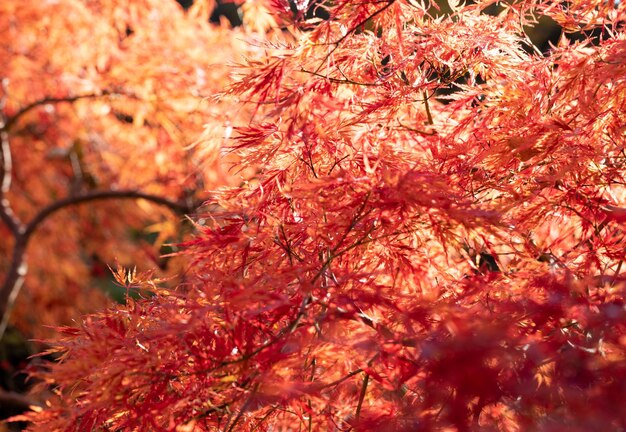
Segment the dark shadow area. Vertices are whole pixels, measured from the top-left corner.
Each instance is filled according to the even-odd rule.
[[[217,4],[210,17],[209,21],[212,23],[219,24],[222,17],[227,19],[232,27],[237,27],[243,24],[241,13],[237,4],[231,1],[222,1],[218,0]],[[193,0],[176,0],[185,11],[193,6]]]

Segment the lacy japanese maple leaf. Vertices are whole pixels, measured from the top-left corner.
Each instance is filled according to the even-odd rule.
[[[236,126],[230,148],[242,168],[259,167],[242,185],[215,191],[213,198],[220,211],[208,216],[195,237],[181,245],[192,266],[181,288],[85,318],[79,329],[70,330],[55,344],[63,359],[42,376],[58,386],[58,398],[50,399],[49,408],[29,417],[37,428],[77,430],[99,426],[117,430],[433,430],[617,430],[624,428],[625,326],[623,256],[625,69],[624,4],[607,2],[518,2],[487,9],[493,2],[464,5],[453,2],[447,11],[412,1],[326,2],[327,20],[306,17],[307,2],[271,2],[280,17],[296,20],[264,45],[266,56],[252,58],[236,70],[240,78],[222,94],[254,108],[252,121]],[[569,30],[575,22],[579,31],[603,30],[603,37],[575,43],[567,37],[545,55],[533,50],[524,30],[543,14]]]

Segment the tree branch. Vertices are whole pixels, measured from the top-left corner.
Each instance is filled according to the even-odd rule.
[[[40,210],[25,226],[21,224],[17,225],[6,216],[4,205],[0,210],[0,214],[9,227],[15,239],[11,262],[0,291],[0,339],[7,327],[11,310],[22,286],[27,272],[27,265],[24,259],[29,240],[38,227],[50,216],[56,212],[67,207],[81,204],[93,201],[111,199],[143,199],[156,204],[164,206],[180,214],[188,214],[201,205],[202,201],[187,203],[173,201],[160,196],[133,190],[106,190],[91,192],[58,200]]]
[[[310,71],[306,69],[302,68],[300,72],[309,74],[318,77],[323,78],[333,83],[342,84],[348,84],[362,86],[381,86],[377,83],[367,83],[354,81],[347,78],[343,79],[334,78],[314,71]]]
[[[364,19],[359,22],[350,29],[341,37],[335,41],[328,44],[334,46],[317,68],[316,67],[315,73],[318,73],[322,68],[325,63],[335,51],[339,48],[340,44],[354,32],[366,24],[370,20],[382,13],[389,8],[394,4],[396,0],[389,0],[385,6],[377,10]]]
[[[25,256],[29,240],[38,227],[50,216],[63,208],[93,201],[109,199],[143,199],[167,207],[177,213],[186,214],[190,213],[202,203],[200,202],[176,202],[163,197],[133,190],[113,190],[95,191],[58,200],[40,210],[28,223],[24,224],[15,214],[6,196],[11,187],[13,166],[9,135],[10,129],[26,114],[37,107],[47,104],[70,103],[83,99],[89,99],[120,94],[106,89],[97,93],[93,93],[63,97],[45,97],[34,101],[22,107],[12,117],[7,117],[3,111],[7,101],[6,81],[1,81],[3,94],[0,100],[0,221],[7,226],[14,240],[11,261],[0,290],[0,339],[6,330],[11,310],[22,286],[27,272],[27,265]]]
[[[24,259],[28,240],[20,233],[15,239],[15,243],[13,248],[11,262],[0,291],[0,340],[1,340],[8,325],[10,312],[21,289],[28,269],[27,264]]]
[[[63,97],[45,97],[34,101],[26,105],[20,109],[12,116],[8,118],[5,125],[1,128],[7,131],[14,125],[15,125],[20,118],[36,107],[48,104],[71,103],[83,99],[89,99],[112,95],[117,93],[108,90],[104,90],[99,93],[91,93],[73,96]]]
[[[177,213],[184,214],[188,214],[201,205],[201,202],[184,203],[170,200],[160,196],[133,190],[105,190],[101,191],[95,191],[65,198],[56,201],[39,211],[31,221],[25,226],[24,235],[29,238],[42,222],[54,213],[66,207],[77,205],[93,201],[111,199],[143,199],[153,203],[167,207]]]
[[[360,393],[356,410],[355,414],[355,418],[358,423],[358,419],[359,420],[363,402],[365,398],[367,388],[369,380],[369,375],[366,371],[363,381],[363,382]]]
[[[22,286],[27,270],[24,255],[28,238],[24,235],[25,227],[15,214],[6,195],[10,190],[12,179],[12,156],[8,132],[8,123],[4,114],[0,110],[0,211],[0,219],[8,228],[14,239],[11,263],[0,293],[0,340],[4,334],[8,321],[7,305],[12,305]],[[6,98],[5,80],[2,84],[4,95],[0,104],[0,109],[4,109]]]
[[[22,412],[30,410],[34,406],[42,406],[37,402],[32,400],[21,394],[14,392],[10,391],[6,391],[0,388],[0,406],[8,408],[13,410]]]
[[[13,169],[11,148],[8,134],[6,130],[7,124],[4,116],[0,113],[0,191],[0,218],[7,226],[13,235],[16,236],[20,234],[24,228],[21,222],[14,213],[6,196],[10,189],[12,182],[12,169]]]

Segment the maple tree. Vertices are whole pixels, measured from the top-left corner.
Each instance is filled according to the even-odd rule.
[[[328,19],[309,13],[308,2],[256,1],[242,5],[272,9],[277,30],[263,34],[244,24],[241,35],[264,35],[251,45],[260,48],[233,71],[238,75],[217,100],[250,108],[250,116],[231,119],[236,126],[227,147],[241,170],[259,166],[239,185],[215,189],[210,199],[216,210],[204,216],[193,237],[181,243],[180,255],[190,263],[178,288],[169,290],[148,274],[119,270],[116,279],[130,291],[138,288],[154,294],[86,317],[78,327],[63,327],[50,352],[60,357],[39,375],[44,386],[55,386],[44,410],[23,417],[33,422],[32,430],[390,430],[620,430],[626,427],[626,326],[624,261],[626,101],[626,9],[622,2],[590,1],[448,2],[448,9],[412,0],[315,2]],[[526,34],[540,17],[548,17],[564,29],[563,37],[545,53],[536,50]]]
[[[206,198],[206,191],[230,180],[209,137],[221,136],[229,107],[212,103],[206,98],[222,88],[228,62],[237,60],[244,51],[242,42],[234,38],[226,26],[210,26],[208,20],[212,5],[200,2],[186,14],[175,2],[141,1],[129,5],[113,1],[91,2],[62,1],[24,6],[20,1],[7,1],[0,6],[0,37],[4,42],[0,47],[1,108],[0,131],[2,140],[0,249],[2,286],[0,290],[0,335],[10,322],[26,335],[38,337],[50,335],[45,325],[57,325],[106,305],[108,300],[100,286],[109,289],[107,265],[138,265],[140,269],[157,268],[159,276],[175,276],[181,268],[175,259],[161,259],[165,243],[181,241],[190,228],[181,228],[182,215],[194,213]],[[219,46],[224,54],[219,59],[206,55],[206,46]]]

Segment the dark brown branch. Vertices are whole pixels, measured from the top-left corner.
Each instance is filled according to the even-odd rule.
[[[12,209],[6,195],[9,192],[12,180],[12,158],[8,134],[0,125],[0,183],[0,218],[9,229],[14,236],[20,235],[24,228]]]
[[[103,191],[95,191],[58,200],[39,211],[36,215],[26,226],[24,233],[26,237],[30,236],[44,220],[52,214],[66,207],[77,205],[92,201],[111,199],[143,199],[153,203],[167,207],[176,213],[185,214],[190,213],[202,204],[200,202],[189,204],[170,200],[160,196],[133,190],[105,190]]]
[[[0,290],[0,339],[2,338],[8,325],[10,312],[23,284],[28,268],[24,258],[26,253],[27,239],[21,235],[15,237],[15,243],[13,248],[11,262],[1,289]]]
[[[369,380],[369,374],[365,373],[365,374],[359,397],[357,406],[355,414],[355,419],[358,421],[359,420],[363,402],[364,402],[365,397]]]
[[[27,272],[27,265],[24,259],[29,240],[38,227],[50,216],[56,212],[67,207],[98,200],[115,199],[143,199],[156,204],[164,206],[180,214],[188,214],[200,206],[202,202],[183,203],[170,200],[160,196],[132,190],[107,190],[103,191],[95,191],[80,195],[68,197],[54,202],[40,210],[26,226],[7,223],[15,239],[11,262],[0,291],[0,339],[7,327],[11,310],[23,283]],[[8,220],[3,206],[0,210],[3,222]]]
[[[359,374],[360,373],[364,370],[360,368],[350,372],[346,375],[330,383],[321,386],[320,389],[324,389],[336,386],[346,381],[354,376]]]
[[[428,102],[429,98],[425,90],[423,93],[423,98],[425,106],[427,116],[428,120],[427,124],[429,125],[433,125],[434,123],[431,111]]]
[[[143,199],[166,207],[178,213],[185,214],[192,212],[201,203],[187,202],[176,202],[159,196],[132,190],[116,190],[96,191],[69,197],[56,201],[40,210],[28,223],[24,224],[15,214],[6,196],[11,186],[13,165],[9,137],[9,130],[26,114],[37,107],[48,104],[72,103],[82,99],[91,99],[117,94],[109,90],[104,90],[100,92],[64,97],[45,97],[32,102],[19,109],[13,116],[9,117],[0,112],[0,221],[7,226],[14,240],[11,261],[0,290],[0,339],[4,333],[8,324],[10,312],[22,286],[27,272],[27,266],[25,255],[29,240],[38,227],[50,216],[63,208],[92,201],[108,199]],[[6,88],[0,101],[0,108],[3,109],[6,102]]]
[[[399,121],[398,120],[398,124],[403,128],[416,133],[421,134],[419,135],[430,136],[437,135],[437,132],[434,130],[430,131],[426,131],[414,128],[411,127],[406,125]]]
[[[4,114],[0,112],[0,219],[8,228],[14,239],[11,263],[0,292],[0,339],[1,339],[8,323],[7,305],[13,304],[23,284],[27,269],[24,259],[24,254],[26,249],[27,239],[24,235],[25,228],[14,212],[6,196],[10,189],[12,181],[12,157],[9,138],[7,130],[8,124]],[[4,109],[5,98],[3,96],[2,107]]]
[[[6,120],[4,116],[0,113],[0,218],[7,226],[13,235],[16,236],[24,229],[20,221],[14,213],[6,196],[10,189],[12,181],[12,168],[13,170],[12,156]]]
[[[249,396],[241,407],[232,423],[230,425],[226,424],[224,430],[228,432],[232,432],[237,424],[241,419],[244,413],[247,411],[248,407],[252,401],[258,390],[260,383],[256,383]]]
[[[97,98],[114,94],[112,91],[104,90],[99,93],[92,93],[73,96],[54,98],[56,97],[45,97],[32,102],[19,109],[14,115],[8,118],[3,128],[7,132],[20,118],[33,109],[40,106],[48,104],[71,103],[83,99],[90,99]]]
[[[359,82],[352,80],[348,78],[342,79],[335,78],[327,76],[318,72],[310,71],[303,68],[300,71],[303,73],[305,73],[328,80],[333,83],[342,84],[346,84],[362,86],[378,86],[381,84],[375,83],[369,83]]]
[[[7,391],[0,389],[0,406],[11,409],[12,411],[16,411],[23,412],[31,410],[31,407],[36,406],[42,406],[39,403],[32,400],[21,394],[15,392]]]

